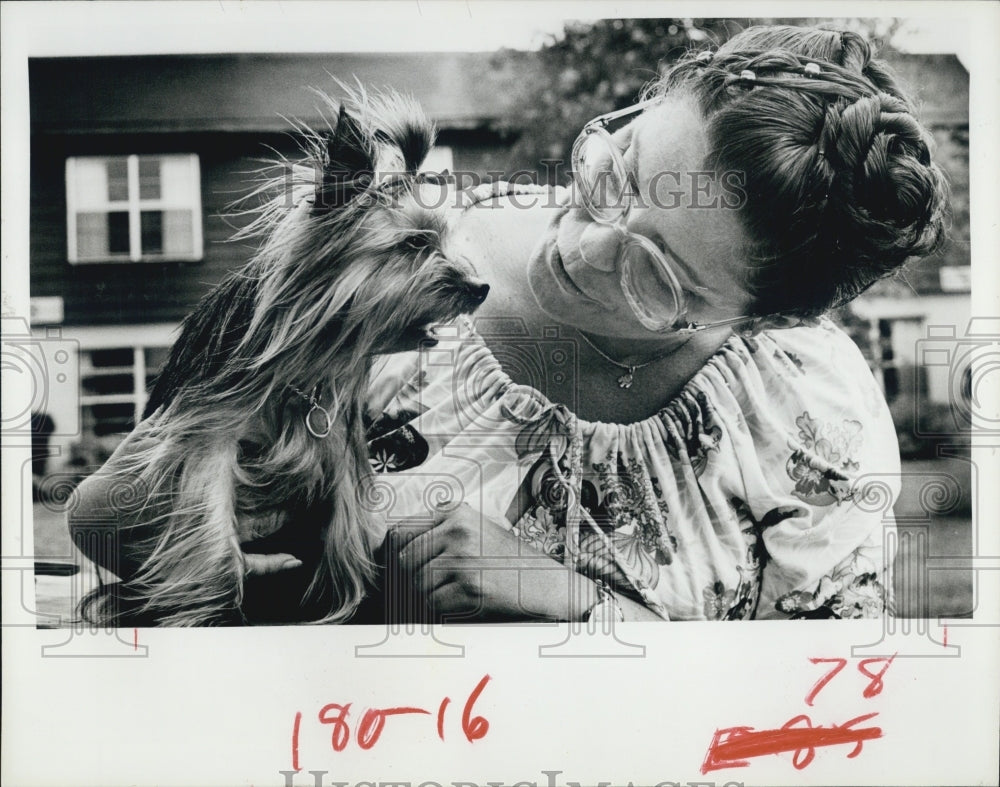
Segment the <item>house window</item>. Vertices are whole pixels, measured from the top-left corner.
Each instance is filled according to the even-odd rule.
[[[199,160],[196,154],[171,154],[167,155],[138,155],[103,157],[71,157],[66,160],[66,174],[68,257],[70,263],[198,260],[202,259],[202,237]]]
[[[80,364],[81,408],[81,443],[87,454],[88,464],[101,464],[120,441],[141,419],[147,400],[147,391],[153,379],[165,363],[170,347],[156,346],[120,346],[85,350],[81,352]]]
[[[877,320],[878,369],[887,401],[891,403],[904,394],[924,398],[927,394],[926,369],[916,363],[917,348],[923,335],[923,321],[919,318],[896,318]]]

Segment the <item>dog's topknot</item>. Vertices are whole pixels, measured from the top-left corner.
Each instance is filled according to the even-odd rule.
[[[318,93],[329,109],[336,112],[336,124],[322,135],[311,134],[310,155],[314,160],[316,174],[313,213],[321,213],[342,208],[353,199],[379,184],[415,176],[434,143],[435,128],[412,98],[393,92],[369,92],[359,88],[353,89],[338,80],[338,85],[346,98],[338,105],[328,94]]]

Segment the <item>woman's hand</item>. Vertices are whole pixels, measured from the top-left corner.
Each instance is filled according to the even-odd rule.
[[[452,620],[580,620],[596,601],[596,584],[522,541],[507,528],[463,503],[431,525],[404,524],[390,531],[386,548],[397,552],[401,576],[412,583],[424,600],[434,621],[446,617]]]
[[[256,554],[243,552],[243,556],[246,576],[263,576],[276,574],[280,572],[297,568],[302,565],[302,561],[290,554],[285,553],[267,554]]]

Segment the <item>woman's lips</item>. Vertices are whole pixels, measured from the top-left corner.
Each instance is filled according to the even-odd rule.
[[[558,246],[558,232],[560,219],[568,213],[571,208],[567,206],[559,209],[558,213],[554,216],[546,233],[545,243],[547,247],[546,256],[546,261],[555,283],[566,295],[581,299],[600,308],[605,311],[609,310],[607,306],[584,293],[572,279],[566,270]]]

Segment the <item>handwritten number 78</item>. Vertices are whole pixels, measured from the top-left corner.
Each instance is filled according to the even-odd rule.
[[[862,692],[864,698],[869,699],[881,693],[883,686],[882,677],[891,665],[897,653],[887,658],[871,658],[861,660],[857,666],[859,672],[869,679],[869,683]],[[811,662],[815,664],[825,663],[834,664],[833,668],[817,681],[805,698],[806,705],[812,706],[815,698],[824,687],[833,680],[836,675],[844,669],[848,662],[847,658],[810,658]],[[876,671],[869,670],[869,665],[882,661],[882,667]]]

